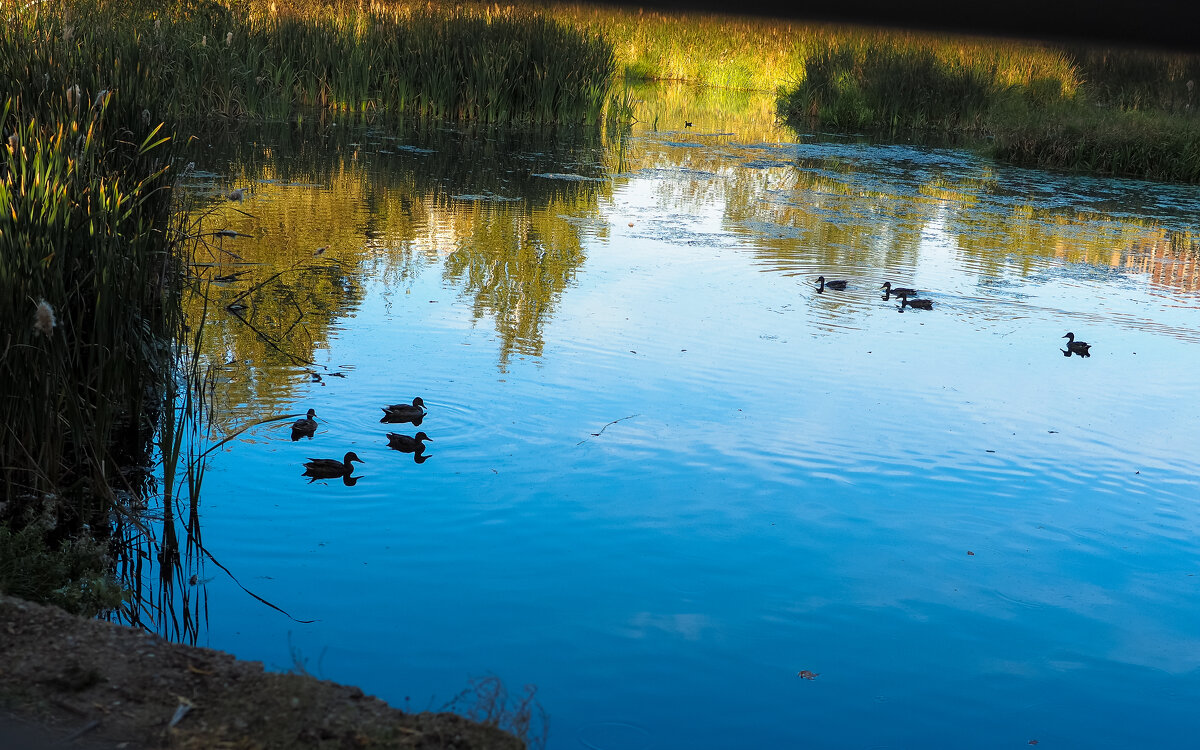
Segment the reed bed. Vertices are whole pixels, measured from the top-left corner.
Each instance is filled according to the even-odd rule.
[[[0,380],[9,384],[0,400],[0,519],[13,539],[26,540],[8,552],[45,550],[46,561],[67,553],[73,562],[56,566],[83,576],[62,590],[112,591],[80,538],[101,538],[115,495],[139,482],[127,469],[146,465],[156,402],[153,397],[164,377],[161,333],[178,313],[167,280],[169,258],[161,231],[169,212],[163,144],[158,129],[121,121],[121,111],[106,94],[86,101],[60,94],[57,101],[10,97],[0,105],[0,124],[5,138],[0,168]],[[0,44],[0,71],[11,70],[11,47]],[[98,607],[103,605],[81,594],[70,601]],[[57,580],[49,591],[58,599],[65,582]],[[0,566],[22,567],[11,559],[0,560]]]
[[[170,375],[166,354],[168,336],[181,319],[165,229],[171,212],[168,167],[173,155],[171,140],[123,93],[95,86],[87,80],[102,63],[74,58],[72,41],[43,27],[43,7],[30,6],[8,18],[0,44],[0,79],[16,84],[0,94],[0,317],[0,380],[6,384],[0,403],[0,586],[80,611],[94,613],[121,601],[107,553],[113,511],[144,487],[162,385]]]
[[[283,118],[310,107],[347,111],[381,111],[420,117],[467,119],[486,122],[599,122],[607,105],[615,66],[612,48],[604,39],[527,10],[489,6],[289,4],[283,10],[270,3],[175,1],[156,5],[99,0],[61,0],[26,7],[18,16],[37,19],[37,34],[52,44],[40,45],[45,55],[32,69],[65,68],[78,71],[78,84],[89,90],[120,90],[125,101],[142,103],[151,118],[169,120],[212,116]],[[20,85],[41,90],[37,81],[26,78]]]
[[[1030,116],[998,120],[991,125],[992,141],[987,150],[997,158],[1016,164],[1046,168],[1058,168],[1095,174],[1131,176],[1161,181],[1200,182],[1200,119],[1158,112],[1126,112],[1079,107],[1042,117]]]
[[[810,49],[803,60],[804,76],[780,96],[779,113],[794,124],[816,121],[825,126],[847,129],[891,130],[938,129],[949,131],[981,131],[990,112],[999,107],[1038,108],[1073,99],[1080,91],[1080,80],[1074,65],[1063,51],[1030,43],[940,37],[880,31],[837,40],[831,44]]]
[[[698,85],[747,90],[773,91],[782,84],[797,77],[804,52],[828,32],[828,27],[796,22],[716,14],[658,12],[635,8],[576,3],[534,2],[532,6],[567,24],[601,34],[611,42],[616,54],[619,72],[629,79],[651,81],[684,81]]]

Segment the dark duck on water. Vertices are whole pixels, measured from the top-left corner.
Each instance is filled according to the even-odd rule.
[[[423,441],[432,440],[425,432],[418,432],[414,437],[398,433],[387,433],[389,448],[402,452],[413,454],[414,461],[419,464],[423,463],[430,457],[424,453],[425,446]]]
[[[306,417],[296,421],[292,425],[292,440],[297,440],[302,437],[306,437],[311,438],[315,432],[317,426],[314,409],[308,409]]]
[[[845,280],[835,280],[827,281],[824,276],[819,276],[817,280],[819,282],[818,293],[822,292],[827,288],[834,290],[845,290],[848,282]]]
[[[899,287],[892,288],[891,282],[885,282],[882,286],[885,292],[885,300],[889,295],[894,295],[898,296],[902,295],[916,297],[919,291],[911,288]]]
[[[414,397],[412,404],[401,403],[383,407],[384,416],[379,421],[383,423],[390,423],[411,422],[418,426],[425,415],[424,403],[422,397]]]
[[[913,308],[925,310],[932,310],[933,302],[927,299],[908,299],[908,294],[899,294],[901,301],[900,309],[902,310],[906,306]]]
[[[365,462],[353,452],[347,452],[342,462],[335,459],[315,459],[311,458],[304,464],[305,468],[304,476],[309,476],[315,478],[336,478],[350,475],[353,470],[352,462]]]
[[[425,446],[423,441],[431,441],[432,439],[423,431],[417,432],[415,436],[410,436],[398,433],[387,433],[387,438],[389,443],[389,447],[402,452],[420,452],[424,450]]]
[[[1067,349],[1062,350],[1066,356],[1073,354],[1083,357],[1090,357],[1089,349],[1091,344],[1081,341],[1076,341],[1073,332],[1068,332],[1062,338],[1068,338]]]

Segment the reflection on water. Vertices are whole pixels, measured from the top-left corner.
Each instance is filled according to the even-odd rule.
[[[284,669],[293,660],[286,644],[323,656],[324,673],[397,703],[412,695],[452,696],[484,672],[514,685],[533,684],[551,719],[550,747],[683,747],[940,745],[1175,746],[1193,731],[1200,644],[1196,639],[1200,463],[1187,447],[1200,441],[1197,188],[1071,177],[996,166],[957,150],[804,137],[793,143],[748,96],[744,120],[668,91],[628,137],[326,123],[242,132],[206,151],[189,180],[214,235],[204,354],[219,370],[213,439],[246,430],[212,454],[199,512],[208,552],[227,569],[206,583],[202,642]],[[318,415],[313,437],[293,444],[287,429],[310,408]],[[314,455],[331,461],[328,478],[300,479]],[[907,287],[932,310],[901,309],[896,287]],[[423,407],[380,419],[418,392]],[[345,471],[347,451],[364,461],[360,477]],[[1089,342],[1087,352],[1072,351],[1066,330]]]

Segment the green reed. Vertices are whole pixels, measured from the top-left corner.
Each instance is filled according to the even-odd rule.
[[[817,26],[797,22],[712,14],[658,12],[633,8],[536,0],[528,4],[567,24],[601,34],[613,44],[620,71],[628,78],[639,80],[672,80],[726,88],[772,91],[785,82],[796,77],[803,50],[812,43]]]
[[[998,106],[1040,107],[1075,98],[1081,86],[1075,68],[1064,52],[1035,44],[940,37],[881,31],[848,36],[808,50],[803,60],[804,77],[780,96],[779,113],[795,125],[811,121],[838,128],[885,130],[940,129],[950,131],[981,130],[989,113]]]
[[[596,34],[581,31],[527,10],[490,6],[376,5],[366,8],[357,3],[289,4],[284,9],[265,2],[173,0],[153,5],[100,0],[59,0],[22,13],[38,16],[41,36],[61,43],[44,45],[46,65],[79,71],[79,84],[91,90],[116,89],[147,108],[151,117],[170,120],[185,117],[284,117],[302,108],[316,107],[345,111],[384,111],[422,117],[471,119],[481,121],[598,122],[602,117],[616,66],[611,46]]]
[[[0,568],[26,571],[28,561],[70,577],[67,582],[50,575],[49,598],[88,611],[113,605],[106,592],[118,591],[93,540],[102,540],[118,494],[133,495],[150,460],[149,440],[158,407],[157,394],[167,376],[165,334],[180,316],[164,229],[170,212],[168,165],[173,151],[161,125],[147,117],[129,95],[89,83],[101,62],[78,57],[71,37],[51,32],[44,23],[52,14],[47,4],[27,6],[8,18],[0,44],[0,78],[12,86],[0,94],[0,367],[0,380],[8,384],[0,398],[0,522],[6,538]],[[66,601],[53,592],[76,591]]]
[[[1200,182],[1200,119],[1159,112],[1121,112],[1080,106],[1051,113],[998,119],[991,124],[992,139],[987,149],[996,158],[1022,165],[1065,169],[1096,174],[1135,176],[1147,179],[1184,182]]]

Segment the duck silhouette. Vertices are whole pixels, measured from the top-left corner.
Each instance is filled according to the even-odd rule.
[[[415,436],[410,436],[398,433],[387,433],[387,437],[389,445],[392,449],[408,453],[422,453],[426,447],[423,441],[431,441],[432,439],[423,431],[417,432]]]
[[[886,302],[890,295],[905,295],[915,297],[918,293],[918,291],[911,288],[899,287],[892,288],[891,282],[885,282],[882,286],[885,292],[884,299]]]
[[[380,419],[380,423],[399,423],[410,422],[418,426],[426,413],[422,397],[414,397],[412,404],[401,403],[383,407],[384,416]]]
[[[423,432],[418,432],[414,437],[397,433],[387,433],[389,447],[398,451],[412,454],[414,462],[422,465],[431,455],[424,453],[425,445],[422,441],[433,440]]]
[[[905,306],[918,309],[927,310],[932,310],[933,302],[927,299],[915,299],[909,300],[907,294],[898,294],[901,300],[901,304],[899,308],[902,311]]]
[[[1061,338],[1068,338],[1067,350],[1062,350],[1065,356],[1069,356],[1072,354],[1083,357],[1090,357],[1090,344],[1082,341],[1076,341],[1073,333],[1069,332]]]
[[[305,468],[304,476],[309,476],[315,479],[322,478],[328,478],[349,477],[353,470],[352,462],[365,462],[353,452],[346,452],[343,462],[335,459],[315,459],[311,458],[304,464]]]
[[[822,292],[827,288],[834,290],[845,290],[848,282],[845,280],[838,280],[826,281],[825,276],[819,276],[817,280],[820,285],[817,290],[818,294]]]
[[[317,427],[317,423],[315,420],[315,410],[310,408],[305,418],[296,421],[292,424],[291,431],[291,440],[296,441],[303,437],[312,438]]]

